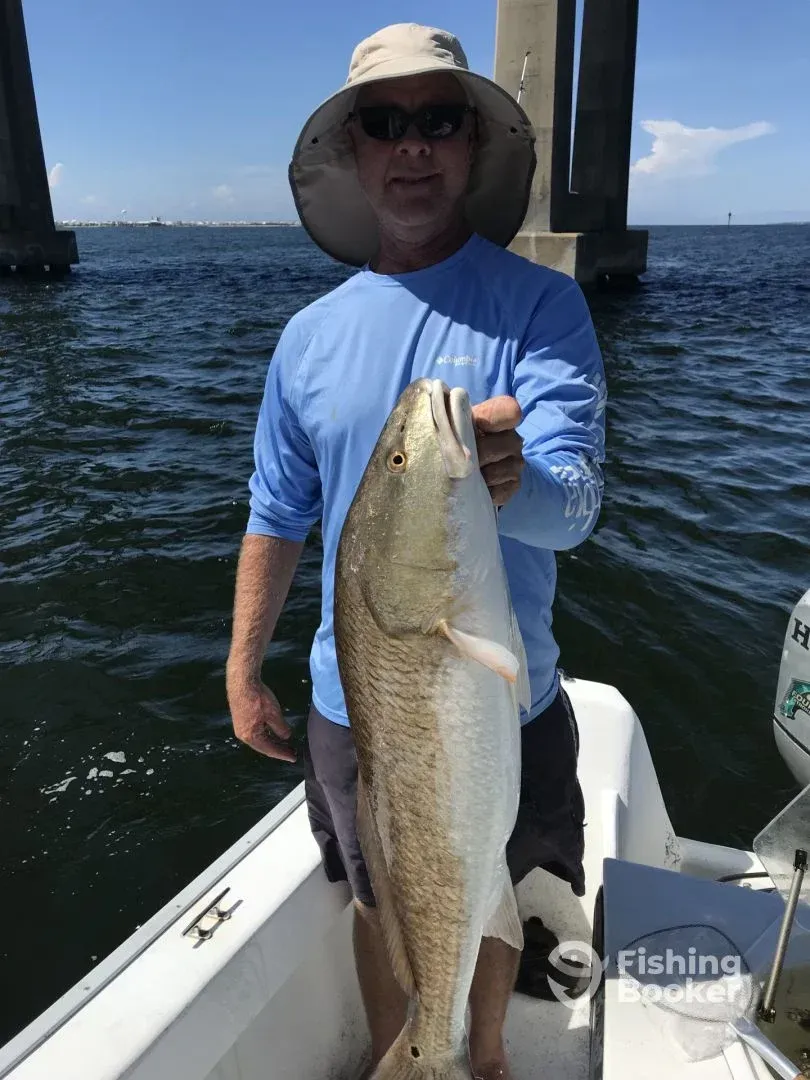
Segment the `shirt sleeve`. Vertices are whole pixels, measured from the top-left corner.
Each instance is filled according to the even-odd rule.
[[[300,336],[289,323],[281,336],[269,365],[254,438],[255,469],[249,482],[250,506],[247,533],[271,536],[297,541],[305,540],[311,528],[322,515],[322,495],[320,477],[313,449],[301,425],[299,413],[294,403],[300,400],[299,374],[302,356]]]
[[[517,432],[523,437],[524,466],[519,490],[498,514],[501,534],[532,546],[556,550],[573,549],[591,534],[600,512],[604,485],[606,381],[603,362],[587,304],[579,284],[569,279],[548,301],[539,304],[520,349],[513,377],[513,393],[522,408],[523,418]]]

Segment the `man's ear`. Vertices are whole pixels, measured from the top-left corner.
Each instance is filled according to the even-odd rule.
[[[471,165],[474,160],[479,147],[480,134],[479,129],[479,120],[477,112],[473,112],[471,120],[468,147],[468,158]]]

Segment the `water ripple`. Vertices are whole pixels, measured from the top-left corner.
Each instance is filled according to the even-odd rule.
[[[223,686],[236,556],[246,517],[253,431],[269,357],[289,316],[344,279],[348,271],[316,252],[301,230],[110,230],[80,231],[81,266],[63,282],[0,282],[0,600],[0,769],[6,779],[0,859],[17,910],[23,906],[41,932],[0,943],[0,961],[16,989],[0,1020],[0,1042],[51,1001],[247,828],[301,778],[301,767],[277,766],[237,746],[231,736]],[[641,715],[677,831],[720,842],[747,843],[793,788],[770,740],[769,719],[787,613],[810,579],[810,427],[810,227],[653,230],[647,282],[633,295],[596,294],[590,302],[605,358],[610,390],[605,508],[592,542],[562,555],[555,625],[567,670],[618,685]],[[308,703],[308,647],[318,619],[320,540],[314,532],[264,669],[294,722],[301,723]]]

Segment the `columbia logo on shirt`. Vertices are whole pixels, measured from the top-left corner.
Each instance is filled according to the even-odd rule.
[[[467,366],[475,366],[479,362],[478,358],[470,355],[445,355],[437,358],[435,362],[438,365]]]

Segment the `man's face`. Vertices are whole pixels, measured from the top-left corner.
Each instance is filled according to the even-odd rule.
[[[459,132],[442,139],[429,139],[422,136],[412,123],[402,138],[395,141],[384,141],[367,136],[358,119],[354,119],[351,129],[360,184],[374,211],[382,228],[398,234],[404,229],[428,236],[440,233],[454,217],[467,188],[473,148],[473,118],[467,113]],[[451,74],[437,73],[377,83],[361,90],[355,107],[396,105],[410,113],[423,107],[447,104],[466,104],[465,92]]]

